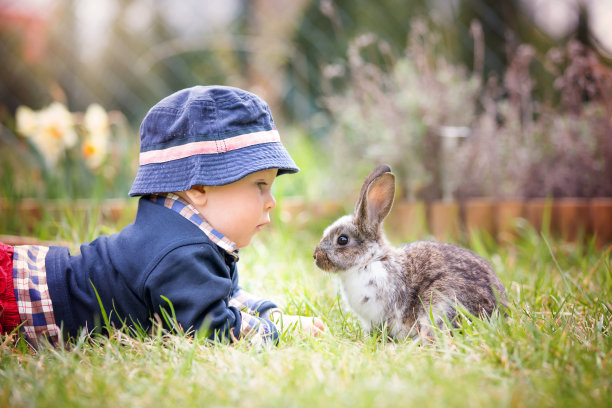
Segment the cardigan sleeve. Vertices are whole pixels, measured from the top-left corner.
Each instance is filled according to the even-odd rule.
[[[270,342],[278,345],[279,339],[278,329],[275,324],[268,319],[268,311],[278,307],[272,302],[253,295],[237,286],[230,300],[229,304],[241,311],[242,320],[241,331],[241,336],[246,339],[251,343],[257,345]]]
[[[240,310],[254,316],[264,316],[270,309],[277,308],[276,304],[269,300],[264,299],[254,295],[246,291],[240,287],[237,287],[232,296],[230,301],[230,305],[234,306]]]
[[[204,244],[180,246],[169,252],[153,269],[145,281],[142,297],[150,303],[150,309],[159,314],[162,308],[171,315],[173,310],[177,321],[184,330],[194,330],[207,329],[210,338],[237,339],[241,337],[242,315],[238,309],[229,305],[229,300],[233,290],[233,280],[230,274],[229,269],[215,247]]]

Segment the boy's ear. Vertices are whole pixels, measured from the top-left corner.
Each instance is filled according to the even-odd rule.
[[[193,186],[192,188],[184,192],[187,197],[191,203],[197,206],[203,206],[206,204],[207,198],[206,190],[205,186]]]

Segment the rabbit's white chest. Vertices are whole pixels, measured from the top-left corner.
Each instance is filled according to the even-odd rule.
[[[384,292],[384,288],[387,287],[388,273],[381,262],[373,262],[365,268],[356,268],[345,271],[341,276],[342,290],[342,294],[346,302],[350,307],[362,320],[368,330],[374,325],[382,323],[384,319],[384,308],[387,297]]]

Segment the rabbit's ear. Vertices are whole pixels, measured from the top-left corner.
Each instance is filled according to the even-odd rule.
[[[395,192],[395,176],[390,172],[390,168],[386,165],[386,171],[380,172],[370,179],[373,174],[383,166],[379,166],[376,170],[371,173],[366,180],[369,184],[364,183],[356,211],[357,221],[359,229],[363,231],[377,232],[380,225],[391,209],[393,203]]]
[[[357,202],[355,208],[355,213],[358,214],[360,210],[360,208],[369,186],[375,179],[385,173],[391,173],[391,168],[387,165],[380,165],[370,172],[370,173],[365,179],[361,188]]]

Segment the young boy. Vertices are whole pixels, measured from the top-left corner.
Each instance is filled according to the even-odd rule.
[[[239,287],[237,265],[239,248],[246,246],[257,232],[270,222],[269,213],[276,205],[270,189],[277,175],[299,171],[281,142],[268,106],[262,99],[241,89],[218,86],[197,86],[174,93],[163,99],[148,112],[140,127],[141,146],[138,172],[130,192],[130,196],[141,196],[135,221],[117,234],[102,237],[81,246],[80,255],[71,255],[65,247],[19,246],[13,247],[0,243],[0,332],[9,333],[20,325],[23,333],[34,346],[41,337],[47,337],[54,345],[84,329],[91,331],[103,325],[101,305],[115,327],[138,325],[146,330],[165,310],[170,316],[173,310],[179,324],[186,330],[208,329],[210,336],[234,341],[243,339],[255,344],[277,342],[279,331],[290,327],[303,329],[307,334],[316,335],[325,328],[318,318],[283,315],[273,302],[252,296]]]

